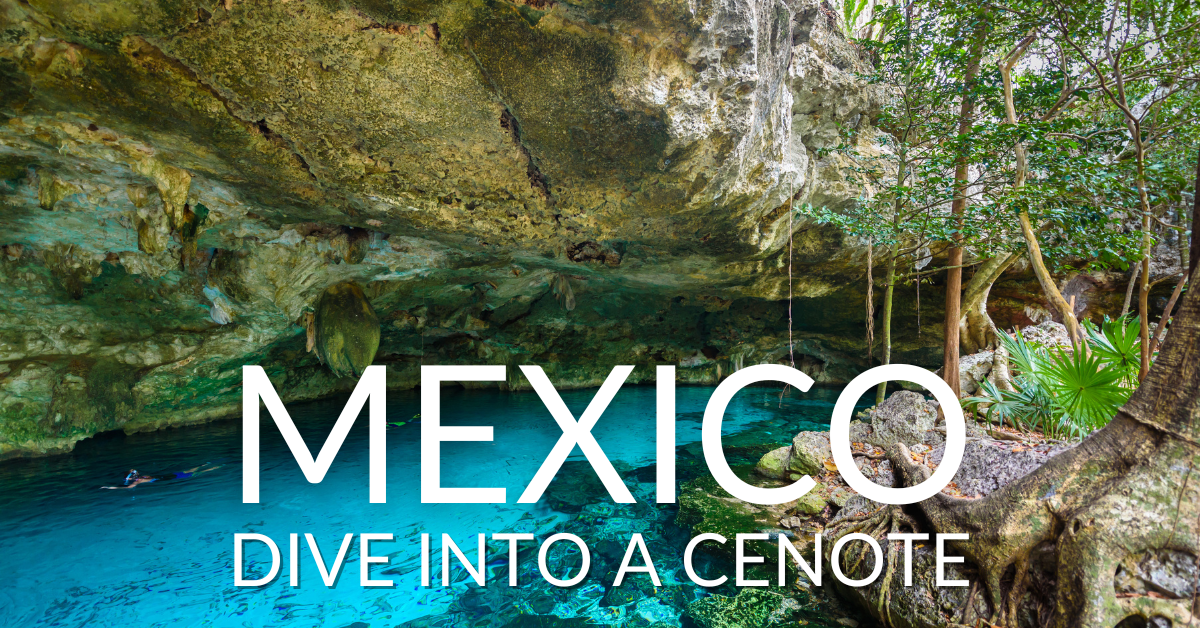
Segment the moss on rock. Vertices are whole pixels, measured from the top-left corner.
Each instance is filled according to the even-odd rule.
[[[349,282],[328,287],[317,301],[314,321],[316,337],[315,349],[319,357],[335,375],[342,377],[359,377],[372,362],[378,349],[380,340],[380,326],[378,318],[360,286],[355,283]]]
[[[734,597],[715,595],[700,599],[688,606],[686,615],[694,624],[703,628],[738,628],[757,627],[766,628],[771,626],[796,625],[800,617],[801,605],[796,600],[776,592],[751,589],[743,589]]]

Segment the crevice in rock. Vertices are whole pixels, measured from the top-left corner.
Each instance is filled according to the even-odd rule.
[[[440,28],[437,22],[425,24],[409,24],[394,22],[390,22],[385,24],[373,21],[367,26],[360,30],[380,30],[394,35],[418,37],[424,36],[435,44],[439,42],[441,37]]]
[[[518,120],[512,112],[512,108],[502,100],[500,88],[491,77],[475,53],[469,40],[464,40],[465,48],[475,62],[476,66],[503,108],[500,117],[500,127],[508,132],[514,144],[526,160],[527,169],[526,174],[531,186],[542,196],[551,207],[555,207],[556,201],[551,192],[546,178],[539,168],[533,155],[522,139]]]
[[[277,132],[268,127],[265,118],[253,123],[255,129],[266,139],[288,150],[301,168],[315,181],[317,179],[310,166],[302,154],[294,147],[294,143],[288,140]]]
[[[532,187],[536,190],[549,202],[553,205],[553,200],[545,177],[538,167],[530,151],[521,139],[519,123],[516,118],[506,106],[500,117],[500,124],[502,128],[509,132],[514,144],[526,159],[527,167],[527,176]]]
[[[155,62],[161,63],[167,69],[178,73],[221,102],[231,117],[243,124],[250,131],[259,134],[272,143],[290,153],[295,161],[314,181],[318,180],[305,158],[296,147],[294,142],[267,127],[265,119],[254,121],[239,114],[240,105],[203,80],[198,73],[184,62],[166,53],[161,47],[141,36],[131,36],[123,42],[122,48],[132,61],[144,67]]]

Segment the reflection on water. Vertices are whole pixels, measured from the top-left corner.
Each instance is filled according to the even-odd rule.
[[[262,413],[261,504],[241,504],[240,420],[133,436],[103,436],[81,443],[72,455],[0,464],[0,565],[5,571],[0,592],[0,626],[290,626],[503,625],[519,615],[550,615],[615,625],[677,625],[685,604],[710,592],[689,583],[680,560],[689,533],[673,525],[675,508],[655,505],[654,387],[623,388],[592,432],[639,503],[620,506],[612,502],[577,448],[539,504],[420,504],[418,421],[388,429],[388,504],[368,504],[366,414],[360,417],[322,484],[308,484],[266,413]],[[444,425],[494,425],[495,442],[442,444],[443,486],[504,486],[513,503],[562,433],[535,394],[446,388],[442,391]],[[588,579],[563,590],[546,584],[537,571],[537,543],[526,543],[519,557],[520,587],[509,588],[506,543],[489,544],[489,586],[479,589],[455,563],[452,587],[440,587],[440,535],[448,532],[473,560],[476,533],[529,532],[541,539],[555,532],[572,532],[587,541],[593,556]],[[834,390],[792,391],[780,404],[778,388],[750,388],[739,393],[727,409],[724,431],[731,464],[738,461],[737,443],[754,442],[742,462],[788,440],[797,430],[824,428],[837,395]],[[373,554],[388,554],[390,564],[374,566],[371,577],[395,580],[394,588],[360,588],[357,539],[333,588],[326,588],[304,542],[300,551],[301,587],[288,586],[287,534],[313,534],[327,563],[331,562],[345,533],[393,532],[396,541],[372,543]],[[233,533],[258,532],[274,538],[283,552],[283,575],[262,588],[233,587]],[[712,388],[680,387],[677,391],[677,437],[681,480],[705,471],[699,459],[700,420]],[[341,409],[345,398],[289,406],[289,411],[315,455]],[[621,588],[610,587],[631,533],[642,532],[664,582],[656,589],[645,575],[631,575]],[[207,463],[221,467],[211,472],[119,490],[100,490],[101,485],[120,484],[131,467],[152,475],[178,472]],[[416,393],[388,392],[388,420],[407,421],[420,411]],[[579,555],[566,543],[556,545],[548,563],[561,578],[577,569]],[[420,587],[420,533],[433,537],[433,587]],[[248,578],[260,573],[270,556],[260,543],[247,546]],[[595,391],[563,391],[563,399],[578,417]]]

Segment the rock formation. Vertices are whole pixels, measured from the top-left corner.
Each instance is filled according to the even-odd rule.
[[[838,141],[838,124],[866,127],[877,98],[853,76],[862,63],[821,4],[810,0],[603,6],[546,3],[177,1],[91,4],[0,1],[0,191],[2,195],[0,280],[0,456],[61,449],[98,431],[145,429],[236,413],[241,363],[263,363],[287,399],[315,397],[347,386],[306,351],[304,316],[329,286],[357,281],[382,323],[378,361],[388,365],[394,385],[414,385],[420,362],[556,363],[562,385],[597,384],[615,363],[691,363],[695,381],[712,381],[742,361],[779,360],[788,204],[840,207],[859,195],[839,175],[839,158],[817,155]],[[833,382],[851,377],[866,350],[852,326],[819,320],[819,310],[856,309],[843,291],[860,273],[862,251],[834,230],[797,220],[795,295],[818,301],[812,316],[798,323],[797,351],[813,373]]]
[[[846,183],[844,156],[822,151],[839,143],[839,128],[855,127],[862,155],[883,157],[869,123],[881,94],[856,78],[862,55],[840,35],[832,8],[816,0],[749,0],[600,5],[539,2],[174,0],[88,3],[0,1],[0,457],[68,450],[77,440],[105,430],[143,430],[237,414],[241,364],[263,364],[286,401],[327,395],[353,384],[307,353],[307,316],[328,287],[355,281],[380,319],[378,363],[387,365],[391,386],[414,386],[422,363],[544,363],[559,386],[597,385],[613,364],[678,364],[682,381],[712,382],[746,364],[789,360],[821,382],[845,382],[865,365],[862,244],[805,217],[804,207],[844,208],[865,192]],[[926,286],[923,313],[911,288],[897,294],[895,360],[935,365],[941,332],[916,323],[938,317],[939,288]],[[788,228],[795,232],[790,287],[797,300],[792,358],[787,358]],[[1019,315],[1021,293],[994,291]]]

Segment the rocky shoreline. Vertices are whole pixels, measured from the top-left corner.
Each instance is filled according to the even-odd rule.
[[[737,469],[742,479],[761,487],[782,486],[807,473],[817,481],[817,486],[801,500],[769,507],[748,504],[726,494],[709,477],[698,478],[681,487],[678,522],[695,533],[716,532],[731,538],[738,533],[767,532],[772,540],[748,543],[753,551],[767,560],[766,571],[773,574],[777,560],[775,535],[786,535],[810,562],[813,558],[813,534],[836,529],[841,523],[879,511],[881,506],[859,495],[842,481],[831,455],[828,432],[801,432],[788,445],[768,452],[755,466]],[[883,624],[905,628],[923,628],[972,623],[975,618],[989,618],[988,603],[976,588],[936,587],[934,580],[934,549],[932,543],[915,542],[913,553],[913,587],[904,587],[903,576],[880,577],[862,588],[846,587],[827,574],[823,588],[835,590],[842,598]],[[912,460],[932,471],[940,463],[944,448],[944,430],[939,423],[937,405],[915,391],[894,391],[881,405],[863,412],[850,425],[855,464],[867,479],[884,486],[897,486],[897,476],[886,450],[902,443]],[[1048,442],[1039,435],[992,428],[968,419],[966,448],[959,471],[943,493],[976,500],[1037,469],[1072,445]],[[777,597],[800,596],[806,599],[813,586],[803,571],[789,570],[791,585],[783,590],[741,594],[735,605],[757,604],[772,608],[785,608]],[[945,578],[979,582],[973,566],[968,564],[948,564]],[[870,553],[856,568],[844,565],[848,577],[863,578],[875,567]],[[834,539],[825,538],[824,560]],[[884,573],[901,565],[885,563]]]

